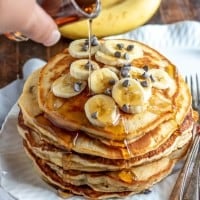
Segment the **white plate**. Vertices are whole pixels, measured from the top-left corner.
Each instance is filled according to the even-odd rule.
[[[56,200],[61,199],[56,195],[56,191],[42,181],[34,170],[32,164],[23,151],[21,138],[19,136],[16,129],[18,109],[17,105],[14,105],[5,122],[0,137],[0,178],[2,186],[10,193],[19,200],[43,200],[48,198],[48,200]],[[197,22],[185,22],[177,24],[159,26],[157,25],[148,25],[122,36],[125,38],[134,38],[146,43],[163,53],[167,57],[175,64],[176,64],[180,72],[184,75],[199,73],[200,75],[200,24]],[[125,199],[138,200],[167,200],[174,184],[177,174],[168,177],[164,180],[152,187],[152,192],[147,195],[136,195],[133,197],[129,197]],[[80,197],[74,197],[70,200],[76,200],[81,199]],[[0,199],[4,200],[2,196]]]

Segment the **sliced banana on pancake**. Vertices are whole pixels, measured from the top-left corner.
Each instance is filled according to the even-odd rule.
[[[116,103],[118,104],[122,111],[126,112],[127,113],[138,113],[143,111],[146,109],[146,105],[149,98],[149,95],[144,89],[140,83],[140,82],[134,79],[130,78],[124,78],[120,80],[113,86],[112,92],[112,96]]]
[[[86,88],[87,84],[87,82],[85,81],[76,79],[69,74],[64,74],[66,75],[63,75],[54,81],[52,85],[52,91],[54,95],[60,97],[65,98],[69,98],[75,96],[79,94]]]
[[[102,43],[99,50],[95,55],[95,57],[98,61],[108,65],[112,65],[121,66],[125,64],[129,64],[130,63],[135,59],[143,57],[143,51],[141,47],[140,47],[136,44],[130,41],[116,40],[106,40],[106,41]]]
[[[92,71],[100,68],[98,64],[94,61],[90,61],[87,59],[81,59],[77,60],[71,63],[70,68],[70,72],[71,76],[72,76],[77,79],[86,80],[88,79],[89,75],[90,72]]]
[[[114,72],[107,68],[103,68],[95,70],[91,73],[91,74],[88,79],[88,83],[89,87],[93,93],[99,94],[100,93],[104,93],[110,95],[111,95],[111,90],[114,84],[119,80],[118,77]]]
[[[172,84],[173,86],[172,80],[168,73],[165,71],[161,69],[150,69],[149,72],[151,74],[152,86],[153,87],[160,89],[166,89],[171,87]]]
[[[111,65],[117,67],[123,66],[124,64],[128,64],[131,62],[128,60],[117,58],[113,56],[108,55],[101,51],[97,51],[95,55],[95,59],[100,62],[106,65]]]
[[[145,75],[144,77],[145,71],[145,70],[141,68],[135,67],[131,65],[123,65],[125,66],[121,67],[120,73],[120,77],[123,78],[132,77],[130,78],[139,79],[143,79],[147,77]]]
[[[152,94],[152,89],[151,91],[152,85],[150,75],[148,72],[148,68],[147,67],[141,68],[135,67],[130,65],[126,65],[122,67],[120,71],[120,77],[123,78],[127,78],[129,77],[138,80],[142,86],[146,93],[145,98],[146,96],[147,100],[149,99]]]
[[[95,95],[88,99],[84,106],[85,112],[87,118],[92,124],[96,126],[103,127],[112,125],[116,125],[118,121],[119,117],[119,111],[117,106],[112,97],[102,94],[97,94],[99,95]]]
[[[68,50],[71,56],[75,58],[88,58],[89,56],[89,44],[87,39],[78,39],[80,40],[75,40],[70,43]],[[91,55],[94,55],[97,51],[99,48],[99,44],[97,39],[93,39],[96,37],[93,37],[91,41]]]
[[[131,41],[127,40],[106,40],[103,44],[102,42],[101,48],[100,46],[101,51],[108,55],[109,55],[120,58],[124,58],[124,59],[132,61],[134,59],[143,57],[143,51],[141,47],[140,47],[136,44]]]

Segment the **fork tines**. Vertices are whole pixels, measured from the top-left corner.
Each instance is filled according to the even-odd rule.
[[[190,88],[192,99],[192,105],[193,109],[195,109],[200,115],[200,91],[199,80],[198,75],[196,72],[195,77],[193,75],[187,76],[185,78],[186,83],[187,83]]]

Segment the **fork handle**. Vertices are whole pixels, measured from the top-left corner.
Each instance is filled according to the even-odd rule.
[[[188,177],[188,173],[191,166],[192,161],[194,157],[194,154],[195,156],[199,146],[200,137],[199,133],[196,133],[194,141],[192,145],[189,150],[187,158],[183,167],[177,179],[171,194],[169,199],[172,200],[182,200],[184,190],[187,177]]]
[[[184,195],[183,200],[197,199],[199,200],[198,182],[199,176],[200,159],[200,152],[198,149],[198,151],[195,161],[192,174],[190,178],[190,180],[188,184],[188,186]]]
[[[179,200],[180,198],[180,189],[181,189],[184,176],[184,170],[182,169],[173,188],[172,192],[170,196],[169,200]]]

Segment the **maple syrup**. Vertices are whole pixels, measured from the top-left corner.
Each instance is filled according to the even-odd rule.
[[[89,63],[91,63],[91,49],[92,43],[91,45],[92,35],[92,19],[88,19],[88,42],[89,40],[88,45],[89,43],[88,47],[89,53],[89,57],[88,60],[89,58]],[[91,75],[90,77],[92,69],[93,68],[89,67],[89,83],[90,87],[92,83],[91,82]],[[92,93],[92,92],[89,86],[89,97]]]
[[[38,0],[38,2],[41,6],[55,21],[58,26],[60,26],[77,21],[83,19],[92,19],[98,16],[98,15],[100,11],[100,0]]]

